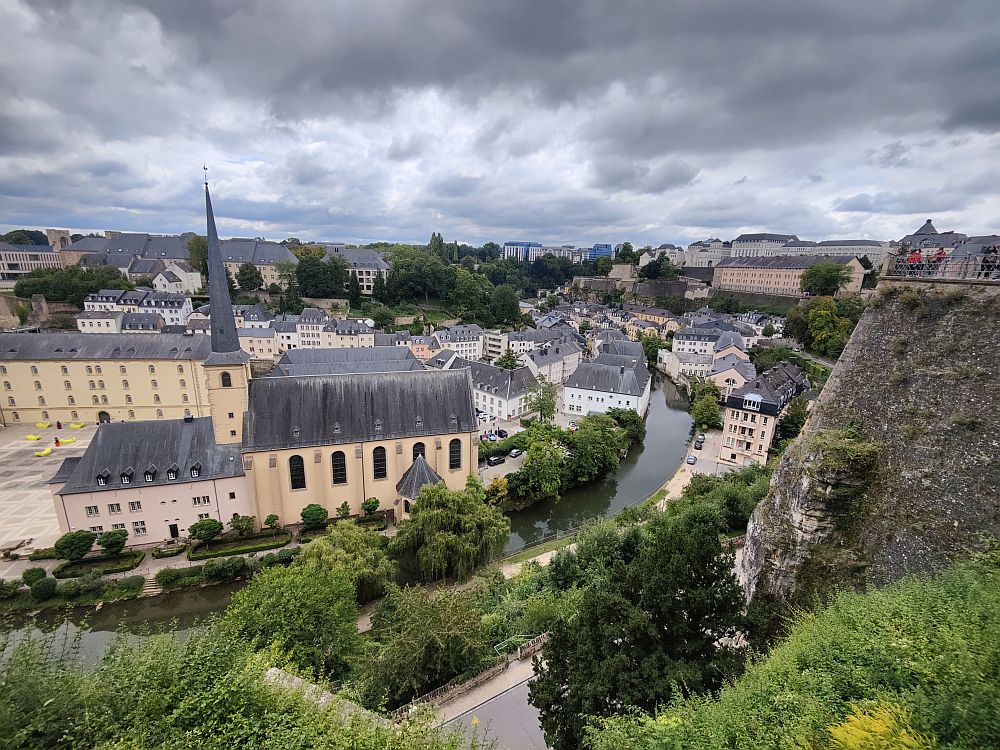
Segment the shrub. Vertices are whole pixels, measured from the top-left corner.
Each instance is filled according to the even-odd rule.
[[[28,559],[32,561],[51,559],[58,559],[59,555],[53,547],[36,550],[28,555]]]
[[[155,579],[157,583],[165,588],[169,588],[191,584],[200,581],[204,565],[197,565],[184,568],[164,568],[157,572]]]
[[[96,533],[85,530],[78,530],[64,534],[55,544],[55,549],[59,557],[72,561],[76,561],[80,560],[91,550],[97,537]]]
[[[22,574],[22,582],[29,587],[37,581],[42,579],[47,576],[46,570],[40,567],[34,567],[26,569]]]
[[[311,503],[303,508],[300,514],[305,530],[312,530],[322,528],[326,525],[328,518],[328,511],[320,505],[315,503]]]
[[[362,502],[361,506],[363,511],[366,516],[370,516],[378,510],[379,506],[379,502],[378,498],[371,497]]]
[[[21,588],[22,582],[16,579],[7,581],[9,580],[0,579],[0,600],[11,598],[16,595],[20,588]]]
[[[235,515],[229,522],[230,528],[241,538],[248,536],[254,532],[256,523],[256,516],[247,516]]]
[[[71,599],[79,596],[81,588],[78,580],[74,579],[70,579],[58,585],[58,592],[60,596],[66,599]]]
[[[224,530],[223,524],[217,520],[208,518],[200,520],[191,525],[188,530],[188,534],[192,537],[206,544],[208,543]]]
[[[81,596],[99,596],[104,590],[106,585],[105,580],[95,573],[87,573],[77,579]]]
[[[58,585],[56,579],[46,577],[36,581],[30,586],[32,598],[39,602],[48,600],[56,595]]]
[[[264,526],[269,529],[276,532],[279,528],[279,517],[275,514],[269,514],[265,519]]]
[[[98,545],[103,549],[105,554],[109,557],[115,557],[121,554],[127,540],[128,532],[123,529],[112,529],[101,534],[97,541]]]
[[[153,549],[152,556],[156,559],[161,559],[173,557],[181,554],[187,549],[187,545],[182,544],[164,548],[157,547]]]
[[[115,587],[125,591],[139,591],[145,586],[146,578],[141,575],[135,575],[133,576],[129,576],[116,582]]]

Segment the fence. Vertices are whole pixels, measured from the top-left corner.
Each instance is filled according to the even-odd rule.
[[[993,247],[993,252],[955,255],[960,251],[959,247],[951,255],[937,254],[919,254],[899,255],[890,262],[886,277],[920,278],[925,279],[965,279],[996,280],[1000,279],[1000,258]]]
[[[393,716],[396,720],[400,720],[411,714],[415,709],[422,705],[435,705],[449,701],[490,680],[507,670],[510,664],[509,659],[504,658],[492,667],[459,684],[447,684],[433,690],[415,699],[409,703],[396,710]]]

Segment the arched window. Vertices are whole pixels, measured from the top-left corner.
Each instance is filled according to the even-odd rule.
[[[303,458],[299,455],[294,455],[289,458],[289,473],[290,485],[293,490],[306,488],[306,482]]]
[[[106,395],[102,395],[101,398],[101,403],[103,404],[107,404],[108,402],[108,398]]]
[[[64,381],[64,385],[65,389],[69,390],[73,387],[70,381]]]
[[[123,379],[122,384],[123,389],[128,390],[130,386],[129,387],[129,382],[128,380],[124,380]]]
[[[163,412],[161,409],[157,409],[156,412],[156,417],[159,418],[163,418]]]
[[[34,381],[34,386],[35,390],[42,390],[42,386],[40,382],[41,381]]]
[[[230,373],[226,372],[222,372],[220,378],[221,386],[227,388],[232,386],[232,381]]]
[[[161,401],[159,394],[154,394],[153,398],[154,402],[154,403],[158,404],[162,402]]]
[[[38,401],[40,406],[44,406],[46,405],[45,398],[42,396],[38,396]]]
[[[412,459],[415,461],[418,455],[426,458],[426,450],[424,442],[418,442],[414,444],[412,451]]]
[[[449,469],[454,470],[460,469],[462,465],[462,448],[461,441],[457,438],[451,440],[449,444]]]
[[[387,463],[386,448],[379,446],[373,449],[373,479],[385,479],[387,476]]]
[[[68,404],[70,405],[74,405],[75,403],[75,398],[72,396],[68,396]]]
[[[332,482],[334,485],[347,483],[347,473],[346,458],[343,451],[337,451],[332,454]]]

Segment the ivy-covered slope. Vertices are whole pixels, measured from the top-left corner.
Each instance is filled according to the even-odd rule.
[[[1000,552],[993,551],[955,565],[934,579],[914,578],[862,594],[842,592],[818,612],[800,614],[793,623],[788,637],[717,698],[683,699],[654,717],[611,719],[593,729],[588,744],[593,750],[720,750],[837,749],[906,748],[910,750],[968,750],[1000,747],[1000,558]]]
[[[772,600],[808,602],[846,584],[858,589],[892,582],[914,572],[936,570],[964,550],[982,548],[984,536],[1000,535],[1000,286],[909,284],[882,287],[863,316],[798,440],[786,451],[773,475],[770,493],[757,508],[749,524],[743,571],[748,592],[758,604]]]

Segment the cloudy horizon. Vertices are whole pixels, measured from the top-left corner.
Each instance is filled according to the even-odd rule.
[[[201,164],[207,165],[221,235],[357,242],[381,240],[425,243],[433,231],[470,244],[521,239],[556,244],[632,241],[636,246],[733,237],[745,231],[791,232],[804,239],[853,238],[898,239],[932,218],[938,229],[977,234],[1000,233],[1000,187],[992,173],[1000,151],[1000,14],[985,0],[944,5],[924,0],[729,3],[643,0],[486,3],[457,0],[374,0],[364,3],[294,0],[281,4],[242,0],[30,0],[11,0],[0,9],[0,228],[69,228],[76,231],[204,232]]]

